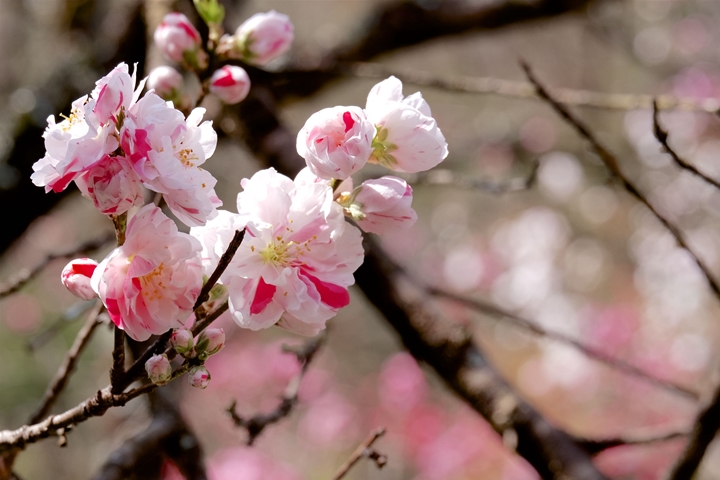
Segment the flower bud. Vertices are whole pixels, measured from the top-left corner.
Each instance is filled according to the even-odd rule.
[[[175,69],[168,66],[159,66],[152,70],[148,77],[146,85],[148,89],[154,90],[156,94],[165,100],[169,100],[173,101],[178,98],[183,88],[183,76]]]
[[[225,104],[235,104],[245,99],[249,92],[250,88],[250,80],[248,75],[245,70],[238,66],[226,65],[214,72],[210,80],[210,91],[220,98]]]
[[[164,56],[170,60],[180,63],[183,63],[193,68],[206,68],[208,59],[207,55],[201,47],[201,38],[199,33],[186,16],[180,13],[174,12],[166,15],[163,20],[154,32],[154,40],[157,47]]]
[[[277,58],[289,50],[294,39],[294,28],[288,16],[273,11],[265,13],[257,13],[245,21],[237,30],[234,37],[235,41],[234,49],[236,54],[246,62],[252,64],[262,66]]]
[[[204,365],[199,365],[201,366],[196,366],[190,369],[187,376],[189,384],[194,387],[204,389],[207,387],[211,379],[210,373]]]
[[[359,227],[365,231],[380,234],[390,233],[396,230],[408,228],[414,224],[417,219],[417,213],[411,208],[412,198],[412,188],[402,179],[391,176],[386,176],[378,179],[368,180],[350,194],[344,194],[338,200],[345,209],[346,213],[354,219]]]
[[[305,160],[312,173],[323,179],[345,179],[365,165],[373,150],[372,145],[372,139],[375,134],[375,126],[368,121],[362,109],[352,106],[348,107],[338,106],[321,110],[310,116],[305,124],[298,134],[296,144],[297,151]]]
[[[91,288],[90,280],[98,264],[94,260],[87,258],[81,258],[73,260],[65,266],[61,274],[61,280],[65,287],[75,296],[85,300],[89,300],[96,297],[96,292]]]
[[[179,354],[185,356],[193,351],[194,345],[194,339],[192,334],[189,330],[185,329],[175,329],[170,339],[170,344],[173,349]]]
[[[222,328],[211,328],[205,330],[199,335],[196,347],[196,352],[201,359],[206,358],[220,351],[224,345],[225,341],[225,335]]]
[[[164,385],[172,378],[172,367],[168,358],[165,354],[160,355],[154,355],[146,362],[145,367],[149,378],[155,385]]]

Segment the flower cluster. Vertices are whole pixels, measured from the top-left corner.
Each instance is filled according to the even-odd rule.
[[[403,98],[401,82],[393,76],[372,88],[365,109],[356,106],[327,108],[312,115],[297,136],[297,150],[308,164],[293,180],[270,168],[243,180],[237,199],[237,213],[217,209],[221,204],[214,191],[216,179],[201,167],[214,152],[218,138],[209,121],[202,122],[204,110],[196,107],[186,115],[174,105],[187,110],[192,103],[183,91],[183,75],[168,66],[155,69],[147,81],[150,91],[141,96],[146,80],[138,82],[123,63],[97,82],[94,92],[74,102],[71,114],[58,123],[51,115],[44,135],[47,154],[34,165],[33,182],[49,191],[62,191],[73,181],[103,214],[112,215],[119,244],[99,265],[90,259],[76,259],[63,270],[62,281],[73,294],[87,300],[99,296],[113,323],[138,342],[174,329],[170,344],[184,359],[190,385],[205,388],[211,376],[202,363],[222,348],[226,337],[222,329],[207,329],[195,338],[188,325],[210,305],[193,311],[205,279],[210,277],[237,231],[246,231],[241,244],[211,292],[211,301],[227,300],[229,312],[239,326],[253,330],[277,326],[302,335],[314,335],[325,328],[326,322],[350,301],[349,289],[364,255],[361,230],[381,234],[411,226],[418,219],[412,207],[412,190],[405,180],[392,176],[369,180],[354,189],[351,176],[371,162],[399,172],[418,172],[434,167],[447,156],[447,144],[420,93]],[[210,29],[209,51],[205,50],[195,27],[181,14],[169,14],[155,32],[155,43],[167,57],[198,73],[203,70],[208,80],[204,87],[228,103],[240,102],[248,93],[251,84],[244,69],[226,64],[210,72],[208,51],[262,66],[286,51],[292,40],[292,26],[286,16],[272,12],[253,16],[231,37],[220,37],[223,10],[216,0],[204,0],[198,10]],[[154,383],[163,384],[176,376],[167,357],[158,354],[146,363],[147,374]],[[146,188],[160,195],[177,218],[191,228],[187,235],[153,203],[143,206]]]
[[[286,53],[290,48],[294,39],[294,27],[287,16],[273,11],[253,15],[239,26],[234,35],[222,35],[214,52],[218,60],[240,60],[248,64],[262,67]],[[180,13],[174,12],[165,16],[162,22],[154,32],[155,45],[167,60],[178,63],[195,72],[203,71],[208,68],[208,55],[201,47],[201,38],[199,33],[187,17]],[[249,76],[242,67],[235,65],[225,65],[212,71],[204,87],[226,104],[235,104],[241,102],[248,95],[251,85]],[[150,80],[157,93],[166,100],[178,101],[185,98],[182,94],[182,79],[179,73],[170,67],[162,66],[150,73]],[[216,35],[216,29],[220,28],[224,13],[217,3],[212,6],[208,4],[199,9],[199,13],[208,22],[211,38]]]
[[[135,74],[130,75],[126,64],[122,63],[106,76],[98,81],[92,93],[73,102],[71,114],[57,124],[53,116],[48,117],[48,126],[44,134],[47,155],[33,165],[34,173],[31,178],[34,184],[56,192],[63,191],[73,180],[85,196],[91,199],[102,213],[116,216],[143,202],[143,186],[162,195],[173,213],[188,226],[202,225],[214,214],[221,203],[213,189],[217,181],[211,174],[199,167],[214,151],[218,139],[209,121],[201,122],[205,109],[195,109],[187,118],[171,104],[152,92],[140,97],[145,81],[136,86]]]

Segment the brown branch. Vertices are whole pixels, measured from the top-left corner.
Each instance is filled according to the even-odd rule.
[[[113,234],[96,238],[81,244],[71,249],[61,252],[47,255],[38,265],[31,269],[23,269],[5,282],[4,284],[0,285],[0,299],[10,295],[18,291],[38,275],[52,262],[57,259],[74,257],[80,254],[89,252],[100,249],[115,238]]]
[[[335,65],[324,70],[328,73],[359,78],[384,79],[392,75],[398,77],[404,83],[458,93],[489,94],[522,99],[539,99],[533,83],[488,77],[456,76],[442,75],[410,68],[390,67],[379,63],[361,62],[348,62]],[[563,88],[551,88],[553,97],[565,105],[581,107],[623,111],[643,109],[648,110],[653,108],[654,101],[661,110],[671,110],[702,111],[714,114],[718,112],[720,104],[715,98],[701,99],[663,95],[655,97],[645,94],[617,94],[594,91]]]
[[[679,230],[656,210],[652,206],[649,202],[622,173],[619,168],[616,159],[572,113],[554,99],[542,85],[536,79],[528,66],[523,64],[524,69],[530,81],[536,86],[539,95],[543,98],[587,140],[615,177],[622,183],[626,190],[647,207],[675,237],[679,245],[684,248],[695,261],[705,276],[715,296],[720,299],[720,288],[705,265],[688,246]],[[696,421],[688,443],[679,460],[673,468],[669,478],[672,480],[689,479],[698,467],[707,448],[720,428],[720,387],[718,387],[709,405],[701,411]]]
[[[597,454],[607,449],[620,446],[637,446],[648,445],[675,440],[689,436],[689,432],[672,432],[662,435],[625,435],[615,438],[601,439],[603,440],[578,438],[577,440],[590,454]]]
[[[363,441],[346,461],[333,476],[331,480],[339,480],[345,477],[352,467],[363,458],[368,458],[374,461],[378,469],[382,469],[387,464],[387,456],[376,451],[372,447],[375,441],[385,434],[386,430],[383,428],[378,428],[373,432]]]
[[[97,300],[94,307],[88,316],[85,323],[77,335],[73,344],[67,354],[65,358],[45,392],[40,404],[28,421],[30,425],[38,422],[44,418],[53,406],[57,398],[67,383],[70,376],[74,369],[78,357],[89,341],[93,332],[100,323],[97,318],[103,307],[102,302]]]
[[[299,390],[302,379],[315,355],[326,339],[326,333],[311,339],[298,349],[286,346],[282,350],[287,353],[293,353],[302,366],[300,372],[288,385],[282,397],[280,404],[272,411],[266,414],[257,414],[249,418],[242,417],[237,413],[236,408],[237,403],[234,399],[227,411],[236,427],[243,428],[248,431],[247,445],[251,446],[267,426],[278,422],[289,415],[298,401]]]
[[[422,286],[426,292],[433,296],[446,299],[462,305],[473,310],[492,316],[501,318],[537,336],[550,339],[572,347],[588,357],[614,369],[637,378],[668,391],[696,401],[700,399],[700,394],[694,390],[654,376],[643,370],[586,345],[567,335],[546,329],[536,323],[504,310],[494,305],[475,299],[462,296],[432,287]]]
[[[203,287],[194,305],[193,310],[197,310],[202,304],[208,300],[211,290],[217,283],[224,272],[231,262],[237,250],[241,244],[245,234],[245,229],[241,230],[237,230],[228,246],[228,247],[219,260],[218,264]]]
[[[502,194],[528,190],[533,186],[537,178],[537,174],[539,167],[539,161],[533,161],[530,173],[525,178],[516,178],[499,182],[485,180],[471,179],[464,175],[445,169],[435,169],[410,176],[409,181],[413,186],[449,186],[481,191],[493,194]]]
[[[653,100],[653,132],[655,137],[661,144],[664,152],[668,153],[670,156],[679,167],[692,173],[706,182],[720,189],[720,182],[709,177],[700,171],[694,166],[683,159],[677,154],[675,150],[670,147],[668,141],[668,132],[661,126],[659,116],[659,108],[657,102]]]
[[[87,399],[74,408],[60,414],[48,417],[44,421],[29,425],[25,425],[15,430],[6,430],[0,431],[0,453],[16,449],[22,449],[31,444],[55,434],[60,430],[84,421],[90,418],[103,415],[109,408],[123,406],[129,401],[152,390],[158,386],[152,384],[148,384],[120,394],[112,394],[110,385],[97,391],[96,395]]]
[[[531,83],[536,87],[538,94],[544,100],[583,137],[587,140],[614,177],[620,182],[627,192],[648,208],[651,212],[673,236],[677,242],[690,256],[701,270],[716,297],[720,300],[720,286],[714,278],[709,268],[690,247],[684,237],[683,233],[655,208],[627,177],[623,173],[619,167],[616,157],[599,141],[586,125],[582,122],[562,104],[558,102],[544,86],[539,82],[530,68],[525,62],[520,63]]]
[[[717,434],[720,429],[720,387],[714,393],[713,398],[706,407],[702,409],[695,421],[693,428],[689,436],[689,440],[679,458],[667,478],[671,480],[684,480],[692,478],[698,468],[707,449]]]
[[[110,373],[110,380],[113,394],[117,394],[123,391],[124,387],[121,386],[122,380],[125,374],[125,333],[118,326],[114,326],[114,348],[112,354],[113,361]]]

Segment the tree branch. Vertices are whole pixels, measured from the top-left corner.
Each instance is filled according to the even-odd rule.
[[[378,428],[367,437],[357,448],[353,453],[332,477],[332,480],[340,480],[345,477],[352,467],[363,458],[368,458],[374,461],[378,469],[382,469],[387,464],[387,456],[378,452],[372,448],[373,443],[386,433],[385,428]]]
[[[661,144],[664,152],[668,153],[673,160],[681,169],[689,171],[706,182],[720,189],[720,182],[709,177],[701,172],[694,166],[683,159],[668,145],[668,132],[661,126],[659,118],[659,109],[657,101],[653,101],[653,132],[655,137]]]
[[[690,256],[700,269],[709,284],[714,295],[720,300],[720,286],[714,278],[709,268],[690,247],[686,241],[682,232],[654,207],[647,199],[623,173],[619,167],[616,157],[607,149],[599,141],[586,125],[577,118],[563,105],[556,100],[551,94],[536,78],[528,65],[522,61],[521,65],[530,81],[536,88],[539,96],[543,99],[584,138],[589,142],[591,146],[611,173],[614,178],[618,180],[628,193],[635,197],[638,201],[647,207],[651,212],[675,238],[677,242]]]
[[[245,229],[236,231],[227,249],[220,258],[217,266],[203,287],[194,305],[193,310],[198,310],[200,306],[208,300],[211,290],[217,283],[224,272],[231,262],[237,250],[241,244],[245,234]]]
[[[686,432],[671,432],[663,435],[638,435],[634,436],[628,435],[624,435],[616,438],[602,439],[602,440],[578,438],[577,441],[583,446],[585,450],[594,455],[610,448],[621,446],[634,446],[647,445],[669,441],[687,437],[690,433]]]
[[[425,291],[431,295],[458,303],[470,309],[495,317],[500,317],[534,335],[552,340],[572,347],[592,359],[604,364],[609,367],[642,380],[667,391],[695,401],[699,400],[700,394],[694,390],[654,376],[641,369],[588,346],[571,337],[558,332],[547,330],[535,322],[526,319],[504,310],[494,305],[475,299],[465,297],[432,287],[422,286]]]
[[[471,179],[464,175],[445,169],[436,169],[409,176],[409,182],[414,186],[449,186],[481,191],[497,195],[527,190],[533,186],[537,178],[537,174],[539,167],[539,162],[535,160],[532,164],[531,170],[527,176],[523,178],[516,178],[499,182],[485,180]]]
[[[236,427],[244,428],[248,431],[247,445],[251,446],[266,427],[278,422],[289,415],[298,401],[299,390],[302,379],[315,355],[325,341],[327,334],[322,334],[311,339],[298,349],[286,346],[282,350],[287,353],[294,353],[302,367],[300,372],[288,385],[283,395],[280,403],[273,411],[266,414],[257,414],[249,418],[245,418],[239,415],[236,410],[236,400],[232,402],[227,411]]]
[[[39,406],[29,419],[28,423],[33,424],[38,422],[46,416],[54,404],[57,398],[65,386],[74,369],[78,357],[89,341],[93,332],[99,324],[98,317],[103,307],[102,303],[97,299],[95,305],[87,317],[86,322],[78,333],[73,344],[67,354],[63,362],[45,392]]]
[[[121,386],[122,380],[125,374],[125,333],[116,324],[114,327],[114,348],[112,354],[113,361],[110,373],[110,380],[113,394],[117,394],[123,391],[124,387]]]

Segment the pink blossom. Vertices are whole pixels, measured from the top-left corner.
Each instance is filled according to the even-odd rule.
[[[156,29],[154,33],[154,40],[157,47],[162,54],[168,59],[180,63],[184,63],[194,68],[204,68],[207,64],[207,55],[201,48],[201,37],[198,31],[185,15],[175,12],[166,15]]]
[[[48,116],[48,125],[43,135],[45,141],[46,155],[33,165],[34,174],[30,177],[35,185],[44,186],[47,193],[51,190],[58,192],[63,191],[67,185],[118,147],[117,129],[124,115],[123,112],[136,103],[144,86],[144,80],[135,88],[135,74],[129,76],[127,64],[121,63],[107,75],[96,82],[96,86],[91,95],[82,97],[73,102],[71,112],[64,120],[56,124],[54,116]]]
[[[96,295],[91,286],[90,280],[98,264],[94,260],[87,258],[74,259],[66,265],[62,271],[61,276],[61,280],[64,286],[75,296],[85,300],[94,299]]]
[[[412,198],[412,188],[402,179],[391,176],[386,176],[379,179],[365,181],[362,185],[349,194],[345,194],[339,198],[340,204],[344,206],[351,217],[356,220],[359,227],[365,231],[380,234],[391,233],[397,230],[411,227],[417,221],[417,213],[411,208]]]
[[[429,106],[419,92],[403,98],[401,81],[392,76],[373,87],[368,96],[365,110],[367,117],[378,129],[373,142],[374,151],[370,159],[370,163],[377,163],[396,171],[413,173],[428,170],[441,162],[448,155],[447,144],[431,113]]]
[[[208,386],[211,379],[210,373],[204,365],[200,365],[191,368],[187,375],[188,383],[192,386],[196,388],[204,389]]]
[[[350,302],[347,287],[354,283],[353,273],[361,264],[363,257],[362,239],[359,230],[344,221],[341,207],[333,201],[333,192],[328,185],[320,183],[299,186],[273,169],[257,172],[251,179],[242,180],[243,191],[238,196],[238,215],[223,213],[202,228],[193,228],[190,233],[203,242],[203,259],[207,270],[211,269],[218,252],[225,250],[234,230],[242,225],[246,227],[245,237],[233,260],[221,278],[229,293],[229,309],[239,326],[256,330],[276,325],[300,334],[314,335],[325,327],[325,322],[336,314],[337,310]]]
[[[222,328],[208,328],[199,335],[195,348],[198,354],[201,359],[206,358],[219,352],[223,348],[225,341],[225,334]]]
[[[164,385],[172,378],[172,367],[167,356],[164,354],[160,355],[154,355],[146,361],[145,368],[151,382],[157,385]]]
[[[250,447],[234,447],[215,454],[208,460],[208,480],[301,480],[301,476],[293,472],[256,448]]]
[[[206,170],[199,168],[214,152],[217,142],[217,136],[210,121],[201,122],[205,109],[195,108],[185,120],[183,114],[154,94],[149,93],[130,109],[123,128],[121,140],[123,150],[140,178],[149,189],[162,194],[172,212],[184,223],[190,226],[202,225],[216,213],[216,208],[222,204],[214,190],[216,179]]]
[[[345,107],[339,106],[321,110],[310,117],[298,134],[296,145],[297,151],[305,160],[312,173],[323,179],[345,179],[357,171],[365,165],[373,151],[372,140],[375,133],[375,128],[359,107]]]
[[[246,98],[249,92],[251,86],[249,77],[246,71],[241,67],[230,65],[226,65],[214,72],[210,80],[210,91],[227,104],[235,104],[240,102]]]
[[[274,10],[266,13],[258,13],[252,16],[240,25],[235,34],[236,50],[240,52],[241,58],[248,63],[256,65],[263,66],[288,51],[294,39],[294,28],[288,16],[278,13]]]
[[[102,213],[108,215],[117,215],[126,212],[134,205],[143,204],[143,193],[140,180],[124,156],[113,157],[105,155],[100,161],[91,167],[75,180],[78,187],[84,196],[92,200],[98,210]]]
[[[168,66],[160,66],[153,69],[150,73],[147,79],[147,88],[154,91],[157,95],[166,100],[176,100],[183,88],[183,76],[175,69]]]
[[[174,222],[164,215],[159,208],[149,204],[142,208],[128,223],[124,245],[117,248],[107,256],[94,272],[92,279],[92,287],[102,300],[113,322],[135,340],[144,341],[153,334],[161,334],[174,327],[183,327],[182,321],[189,316],[202,285],[202,269],[199,254],[201,246],[193,237],[179,232]]]
[[[184,356],[192,353],[194,346],[194,338],[192,332],[186,329],[180,328],[175,330],[174,330],[169,342],[171,347],[178,353]]]

